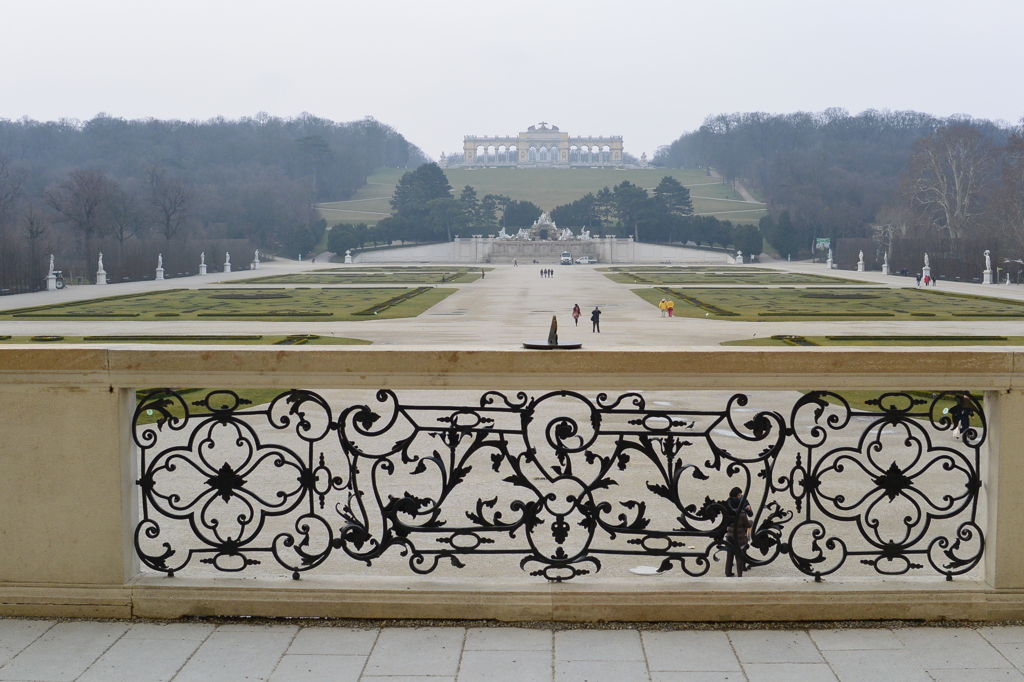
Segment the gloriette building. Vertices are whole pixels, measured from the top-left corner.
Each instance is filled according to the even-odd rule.
[[[542,122],[515,136],[465,136],[464,141],[464,165],[469,166],[567,167],[618,166],[623,164],[623,136],[582,136],[572,137],[555,126]]]

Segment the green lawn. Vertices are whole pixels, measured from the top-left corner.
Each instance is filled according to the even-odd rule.
[[[25,337],[21,336],[0,336],[0,343],[9,344],[35,344],[58,343],[76,344],[101,343],[138,343],[200,345],[351,345],[367,345],[373,342],[360,339],[302,334],[301,335],[120,335],[86,336],[62,336],[58,335]]]
[[[1009,346],[1024,345],[1024,336],[955,336],[942,334],[933,336],[876,336],[858,335],[836,336],[815,336],[779,335],[767,337],[735,340],[720,343],[724,346],[761,346],[778,347],[811,346]]]
[[[242,280],[234,280],[223,284],[316,284],[321,285],[344,284],[416,284],[469,283],[481,278],[481,268],[396,268],[359,268],[323,270],[268,276]]]
[[[842,284],[863,285],[865,282],[821,275],[789,272],[768,269],[708,267],[693,268],[683,267],[672,267],[648,268],[615,268],[605,275],[617,283],[696,285],[715,286],[729,284],[761,285],[796,284]]]
[[[417,288],[259,289],[177,289],[10,310],[0,313],[0,319],[59,319],[82,320],[97,319],[126,320],[223,320],[227,319],[273,321],[343,321],[388,318],[414,317],[458,290],[449,288],[421,287]]]
[[[572,169],[539,169],[484,168],[480,169],[444,169],[456,197],[465,185],[472,185],[480,198],[487,194],[504,194],[514,199],[532,201],[546,211],[578,199],[590,191],[595,193],[604,187],[612,187],[626,180],[652,191],[666,174],[674,177],[690,189],[695,211],[699,214],[713,214],[721,218],[741,222],[755,222],[765,215],[763,206],[746,203],[733,188],[719,179],[707,176],[703,171],[686,169],[657,169],[627,170],[582,168]],[[373,224],[390,214],[389,202],[395,186],[405,170],[384,168],[375,172],[351,200],[317,205],[321,216],[331,224],[342,222]]]
[[[809,321],[832,320],[935,320],[968,322],[973,319],[1024,319],[1024,302],[923,290],[864,287],[857,289],[826,289],[754,288],[732,289],[695,288],[677,289],[659,287],[632,290],[640,297],[655,305],[664,297],[675,299],[675,315],[738,321]]]

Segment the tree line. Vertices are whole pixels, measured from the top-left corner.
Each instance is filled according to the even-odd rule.
[[[504,195],[490,194],[480,198],[472,186],[466,185],[456,197],[444,171],[436,164],[430,163],[403,174],[390,201],[393,214],[372,227],[365,224],[341,224],[333,226],[328,241],[329,250],[340,254],[349,249],[363,248],[367,244],[389,244],[395,241],[435,242],[448,241],[459,235],[494,233],[502,229],[510,234],[532,225],[543,211],[533,202],[513,200]],[[734,246],[749,255],[761,254],[763,242],[758,226],[737,225],[708,216],[694,216],[689,190],[673,177],[665,176],[651,195],[647,190],[627,181],[554,208],[550,214],[556,224],[579,231],[584,229],[647,241],[703,244],[723,247]]]
[[[698,168],[721,175],[726,181],[741,181],[767,203],[769,214],[761,223],[762,233],[779,252],[796,255],[810,251],[815,238],[874,238],[883,250],[893,238],[930,236],[956,238],[989,236],[1003,240],[1017,258],[1024,254],[1024,118],[1017,126],[959,115],[945,119],[913,111],[865,111],[854,116],[842,109],[828,109],[819,113],[770,114],[754,112],[709,116],[700,127],[659,149],[652,162],[663,167]]]
[[[169,245],[243,240],[266,253],[279,253],[295,257],[315,247],[327,225],[315,214],[314,203],[347,199],[380,167],[414,167],[426,161],[421,151],[392,128],[372,119],[342,123],[307,115],[286,119],[260,114],[250,118],[197,121],[128,120],[100,115],[89,121],[66,120],[41,122],[29,119],[0,121],[0,287],[17,290],[32,290],[40,286],[48,253],[55,253],[66,269],[71,266],[92,276],[101,243],[114,244],[115,252],[104,257],[124,260],[132,242],[152,243],[152,250],[178,251]]]

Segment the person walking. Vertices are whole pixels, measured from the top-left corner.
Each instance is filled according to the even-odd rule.
[[[667,300],[663,297],[658,305],[658,306],[661,311],[661,318],[665,318],[667,314]]]
[[[597,305],[591,313],[592,329],[592,333],[600,333],[600,317],[602,312]]]
[[[518,265],[517,259],[514,259],[513,266],[515,267],[519,266]]]
[[[671,317],[670,318],[674,316],[674,301],[668,299],[667,303],[667,307],[668,317]]]
[[[971,417],[974,413],[974,407],[969,394],[963,393],[957,399],[956,405],[952,408],[947,408],[953,418],[953,422],[958,431],[954,438],[958,441],[962,441],[970,427],[970,421]]]
[[[581,316],[581,309],[579,305],[575,304],[572,311],[571,315],[575,322],[575,325],[578,326],[578,321]]]
[[[922,287],[921,286],[922,277],[921,273],[917,273],[916,277],[917,287],[918,288]]]
[[[733,567],[735,563],[737,577],[743,576],[746,549],[749,547],[749,529],[753,526],[750,518],[752,514],[748,503],[742,497],[743,491],[738,487],[734,487],[730,492],[729,500],[727,501],[728,513],[731,518],[725,534],[727,556],[726,558],[725,573],[726,577],[733,577]]]

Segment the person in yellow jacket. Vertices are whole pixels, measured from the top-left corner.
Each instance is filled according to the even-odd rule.
[[[666,317],[668,308],[667,300],[663,298],[658,306],[661,311],[661,317]]]
[[[674,301],[668,300],[666,304],[667,308],[668,317],[674,317]]]

